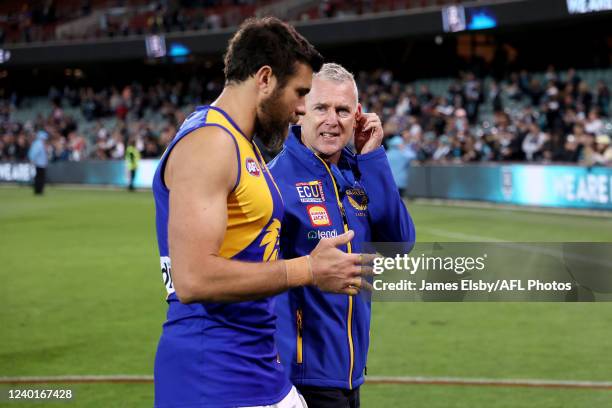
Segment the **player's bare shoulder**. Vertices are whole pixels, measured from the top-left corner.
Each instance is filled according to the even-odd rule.
[[[167,164],[164,173],[164,180],[170,190],[179,183],[199,183],[203,181],[228,187],[228,191],[233,187],[237,176],[237,157],[234,139],[224,130],[215,126],[206,126],[195,130],[184,137],[173,149],[167,160]]]

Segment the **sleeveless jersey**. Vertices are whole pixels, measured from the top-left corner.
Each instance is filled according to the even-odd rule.
[[[158,347],[155,365],[155,406],[160,408],[171,407],[221,407],[271,405],[279,401],[289,392],[291,385],[279,362],[274,337],[276,322],[274,311],[274,298],[234,303],[204,303],[181,304],[174,291],[168,245],[169,191],[163,180],[163,174],[168,156],[176,144],[186,135],[201,127],[213,126],[221,129],[233,140],[238,160],[238,175],[233,189],[227,199],[227,229],[219,255],[227,259],[256,262],[277,260],[278,254],[279,236],[283,212],[283,205],[281,195],[258,149],[242,132],[229,116],[219,108],[212,106],[200,107],[186,119],[161,159],[154,177],[153,190],[156,207],[157,236],[163,279],[167,291],[168,313]]]

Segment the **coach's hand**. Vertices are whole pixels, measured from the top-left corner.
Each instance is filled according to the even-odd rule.
[[[381,146],[384,134],[382,124],[379,116],[375,113],[358,113],[356,120],[356,126],[354,137],[355,147],[358,154],[365,154],[374,150]]]
[[[357,295],[361,289],[371,290],[371,285],[362,277],[372,275],[371,265],[375,256],[372,254],[365,254],[345,253],[336,247],[348,244],[354,236],[354,232],[352,230],[336,237],[321,239],[310,255],[314,284],[323,291],[335,293],[343,293],[351,295]]]

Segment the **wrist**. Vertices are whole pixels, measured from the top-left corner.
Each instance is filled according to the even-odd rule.
[[[312,269],[310,255],[304,256],[284,261],[287,287],[292,288],[301,286],[312,285],[314,284],[314,277]]]

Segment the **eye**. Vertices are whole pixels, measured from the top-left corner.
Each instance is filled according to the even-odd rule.
[[[338,116],[342,118],[347,118],[351,115],[350,114],[349,110],[345,109],[339,109],[338,112]]]
[[[318,105],[314,107],[314,110],[318,112],[325,112],[326,110],[326,108],[322,105]]]

